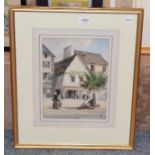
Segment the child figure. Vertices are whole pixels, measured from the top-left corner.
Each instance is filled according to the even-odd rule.
[[[81,107],[86,107],[87,109],[89,101],[89,96],[86,92],[84,95],[83,93],[82,99],[82,103]]]

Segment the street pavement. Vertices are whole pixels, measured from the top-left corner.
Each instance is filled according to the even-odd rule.
[[[60,109],[54,109],[52,108],[53,102],[52,100],[44,101],[46,103],[43,103],[43,118],[48,118],[69,119],[104,119],[106,115],[106,103],[102,100],[97,100],[97,106],[93,109],[84,108],[84,109],[79,108],[82,104],[82,100],[78,99],[65,99],[63,100],[62,101],[62,105]]]

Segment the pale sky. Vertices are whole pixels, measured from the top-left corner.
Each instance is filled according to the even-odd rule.
[[[110,44],[110,43],[109,39],[97,38],[74,38],[76,39],[72,38],[70,39],[68,38],[43,38],[42,43],[56,56],[55,59],[56,61],[60,61],[62,59],[63,53],[64,48],[70,45],[74,48],[72,49],[83,51],[95,53],[100,53],[104,59],[108,61],[108,52]]]

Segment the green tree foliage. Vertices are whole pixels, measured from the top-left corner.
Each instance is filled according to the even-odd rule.
[[[102,73],[97,73],[99,74],[95,73],[87,73],[89,74],[85,74],[86,79],[84,81],[82,85],[82,86],[90,91],[97,91],[105,87],[107,81],[107,77],[106,75]]]
[[[93,92],[93,102],[92,106],[95,106],[96,104],[96,97],[95,92],[100,90],[104,88],[106,84],[107,80],[107,76],[103,73],[96,73],[90,72],[92,73],[85,74],[86,79],[84,80],[82,86],[86,89],[87,89],[92,92]]]

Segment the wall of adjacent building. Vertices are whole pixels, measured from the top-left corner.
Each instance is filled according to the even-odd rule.
[[[42,61],[45,62],[49,62],[50,64],[50,66],[48,67],[44,67],[43,65],[42,70],[44,72],[52,73],[50,72],[54,71],[54,58],[52,57],[51,59],[51,56],[48,56],[46,59],[43,55],[42,57]]]

